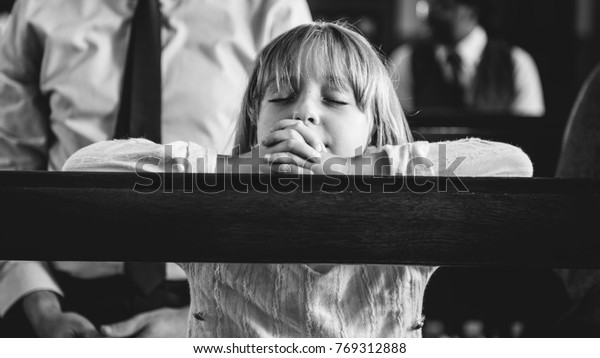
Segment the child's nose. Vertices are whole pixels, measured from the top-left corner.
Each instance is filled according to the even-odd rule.
[[[320,124],[320,119],[316,112],[307,112],[303,114],[299,113],[301,112],[296,112],[293,117],[294,119],[302,121],[304,124],[308,126],[309,124],[316,125]]]
[[[293,119],[299,120],[303,121],[304,124],[308,126],[309,124],[316,125],[320,124],[320,116],[316,107],[309,102],[311,101],[304,101],[301,103],[299,103],[295,110],[293,115]]]

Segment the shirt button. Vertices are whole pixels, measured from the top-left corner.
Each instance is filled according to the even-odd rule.
[[[420,319],[416,321],[412,327],[412,330],[419,330],[423,328],[425,323],[425,317],[423,314]]]
[[[194,318],[200,321],[204,321],[206,317],[206,313],[204,311],[200,311],[200,312],[193,313]]]

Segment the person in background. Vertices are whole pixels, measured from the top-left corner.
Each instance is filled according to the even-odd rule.
[[[545,112],[545,108],[541,83],[535,62],[529,54],[519,47],[512,46],[501,40],[490,37],[480,23],[480,11],[489,0],[420,0],[419,6],[426,19],[431,36],[428,40],[405,45],[398,48],[390,55],[397,69],[396,91],[406,112],[429,110],[438,113],[451,113],[458,110],[463,111],[502,113],[524,116],[542,116]]]
[[[159,122],[157,129],[160,141],[191,140],[200,141],[222,153],[230,153],[234,140],[237,105],[241,100],[253,61],[261,48],[281,33],[297,25],[313,21],[305,0],[137,0],[18,0],[15,5],[0,48],[0,170],[60,170],[68,157],[80,149],[93,143],[119,137],[117,119],[125,106],[122,95],[128,78],[127,70],[133,46],[133,24],[154,23],[155,28],[137,30],[137,38],[148,36],[156,29],[158,42],[158,103],[143,103],[142,108],[158,108]],[[69,337],[86,336],[135,337],[184,336],[189,302],[189,291],[184,272],[174,264],[163,265],[163,281],[148,292],[137,289],[129,278],[128,262],[18,262],[0,261],[0,298],[1,336]]]
[[[405,110],[409,113],[444,115],[459,115],[467,113],[486,114],[508,114],[518,116],[544,116],[545,108],[541,82],[535,62],[526,51],[489,35],[481,21],[491,9],[492,0],[421,0],[418,5],[426,20],[431,37],[402,46],[390,55],[397,71],[396,92]],[[429,320],[424,329],[424,336],[506,337],[551,335],[550,328],[568,304],[569,299],[559,277],[549,270],[478,269],[468,268],[441,268],[432,277],[425,299],[425,313]],[[523,292],[521,296],[513,295],[515,291]]]

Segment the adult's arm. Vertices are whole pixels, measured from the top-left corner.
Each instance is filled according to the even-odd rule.
[[[52,277],[48,274],[47,263],[41,262],[28,262],[0,261],[0,317],[4,316],[13,305],[26,296],[35,292],[42,291],[50,291],[62,295],[62,291],[58,287]]]
[[[413,53],[411,45],[405,45],[396,49],[390,56],[392,67],[391,75],[395,85],[396,93],[403,109],[407,112],[413,112],[415,108],[414,100],[413,87],[412,62],[412,55]]]
[[[299,25],[312,22],[312,18],[308,4],[305,0],[267,0],[262,3],[263,11],[256,12],[260,18],[253,20],[257,23],[262,24],[263,28],[262,31],[257,32],[257,43],[259,43],[261,48],[268,44],[273,39],[283,33]]]
[[[42,93],[39,87],[41,62],[43,57],[43,43],[44,39],[39,37],[33,24],[29,22],[36,10],[37,2],[29,0],[22,0],[15,3],[11,17],[2,38],[0,49],[0,170],[46,170],[48,161],[49,119],[47,100]]]
[[[43,55],[43,39],[38,37],[35,26],[28,21],[38,5],[35,1],[21,0],[14,5],[10,19],[3,34],[0,49],[0,170],[43,170],[47,169],[48,125],[48,111],[46,101],[39,88],[40,67]],[[2,261],[0,265],[0,316],[2,316],[16,303],[26,296],[40,291],[51,291],[57,294],[62,294],[47,270],[46,263],[38,262],[22,262]]]
[[[545,113],[545,106],[542,85],[538,69],[531,55],[521,48],[515,47],[512,52],[513,61],[515,66],[514,73],[516,97],[511,107],[513,114],[528,116],[543,116]]]

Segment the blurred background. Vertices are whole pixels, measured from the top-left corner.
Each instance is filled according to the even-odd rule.
[[[564,129],[578,92],[586,78],[600,59],[600,3],[594,0],[488,0],[483,2],[485,8],[481,12],[480,22],[490,36],[502,38],[512,45],[519,46],[532,56],[538,67],[542,84],[546,109],[546,113],[543,118],[508,118],[511,116],[490,116],[486,119],[479,115],[474,125],[472,120],[451,114],[452,118],[408,117],[416,136],[432,141],[472,136],[505,141],[522,147],[532,157],[535,167],[535,176],[550,177],[554,176]],[[356,26],[377,47],[389,57],[398,47],[409,42],[428,37],[427,27],[422,15],[424,1],[412,0],[308,0],[314,19],[335,20],[344,20]]]
[[[537,63],[542,79],[548,114],[558,120],[567,116],[570,110],[577,92],[585,78],[600,59],[600,47],[598,43],[600,36],[600,3],[594,0],[487,0],[488,6],[494,8],[481,19],[482,26],[491,34],[499,36],[529,52]],[[417,14],[419,0],[308,0],[314,19],[336,20],[344,19],[353,24],[388,56],[403,43],[428,35],[426,27]]]

